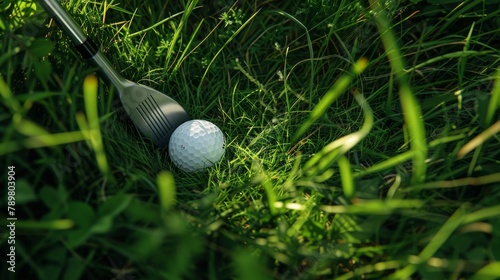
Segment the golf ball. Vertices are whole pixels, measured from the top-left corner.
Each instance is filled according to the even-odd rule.
[[[168,150],[170,158],[175,165],[181,169],[188,172],[198,171],[212,166],[219,161],[224,153],[225,147],[225,140],[222,131],[214,124],[208,121],[202,120],[191,120],[180,125],[173,133],[169,141]]]

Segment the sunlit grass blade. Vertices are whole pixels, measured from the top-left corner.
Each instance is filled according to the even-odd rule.
[[[374,200],[360,201],[353,205],[321,205],[317,207],[327,213],[340,213],[361,214],[382,215],[386,215],[398,210],[403,209],[421,208],[425,205],[425,201],[421,200],[399,199],[393,199],[388,201],[380,200]]]
[[[14,98],[13,97],[12,93],[9,87],[6,83],[2,76],[0,76],[0,95],[2,96],[3,100],[2,100],[5,105],[9,107],[12,111],[16,113],[20,113],[21,107],[20,103]]]
[[[498,133],[500,132],[500,120],[482,132],[471,140],[466,144],[458,151],[457,156],[459,159],[464,157],[467,154],[473,150],[479,147],[484,143],[490,138],[494,136]]]
[[[456,20],[456,19],[462,16],[466,13],[470,11],[473,7],[477,5],[481,1],[465,1],[461,2],[457,1],[457,5],[452,8],[445,16],[440,19],[440,24],[441,22],[440,29],[436,32],[440,32],[438,34],[442,33],[446,29],[450,27],[450,25],[457,21]]]
[[[341,177],[342,187],[344,194],[347,198],[351,198],[354,195],[355,191],[355,186],[351,168],[349,161],[345,155],[341,155],[338,160],[338,164]]]
[[[174,177],[170,172],[165,171],[160,173],[157,177],[158,194],[160,200],[160,204],[163,209],[168,211],[174,207],[176,203],[176,189]]]
[[[23,148],[29,148],[27,149],[35,148],[55,146],[65,144],[82,141],[86,139],[84,135],[79,130],[74,132],[69,132],[43,135],[33,136],[20,141],[11,141],[0,143],[0,155],[11,153],[22,149]]]
[[[494,86],[493,87],[487,109],[484,125],[484,127],[486,127],[493,122],[495,114],[500,106],[500,68],[498,68],[495,74]]]
[[[398,165],[412,159],[414,155],[414,151],[408,151],[392,157],[382,162],[373,165],[364,170],[357,172],[354,174],[354,178],[358,178],[366,175],[382,171]]]
[[[170,63],[173,57],[174,53],[174,49],[176,46],[178,41],[181,37],[181,32],[183,32],[184,27],[187,23],[189,21],[189,17],[195,8],[195,7],[198,2],[198,0],[191,0],[193,1],[189,1],[185,9],[181,19],[179,22],[178,26],[176,28],[170,43],[169,42],[169,47],[167,51],[165,65],[164,69],[169,69]]]
[[[499,279],[500,277],[500,261],[496,261],[490,263],[483,267],[479,270],[470,278],[468,279],[473,280],[492,280]]]
[[[372,265],[368,265],[361,267],[359,267],[352,271],[346,273],[340,276],[335,278],[337,280],[346,280],[354,278],[358,279],[357,277],[368,273],[396,269],[402,266],[401,261],[393,260],[394,261],[380,262],[376,263]]]
[[[44,221],[32,220],[27,220],[17,221],[15,226],[21,228],[19,229],[38,230],[42,229],[45,230],[66,230],[72,228],[75,224],[76,223],[72,220],[68,219],[61,219],[57,220]]]
[[[370,131],[373,126],[374,120],[373,113],[369,105],[360,92],[354,91],[354,96],[356,100],[363,109],[364,117],[364,122],[360,130],[340,138],[330,143],[324,147],[304,164],[304,169],[309,176],[318,175],[326,169],[338,159],[338,156],[343,154],[350,150],[364,138]]]
[[[14,120],[14,123],[18,132],[27,136],[39,136],[46,135],[50,134],[47,130],[33,122],[29,120],[23,118],[18,121]]]
[[[97,76],[90,75],[85,78],[83,87],[84,95],[84,99],[87,119],[87,123],[83,125],[84,119],[83,117],[77,118],[84,134],[92,149],[94,150],[98,166],[103,175],[108,177],[111,176],[103,145],[99,119],[97,102],[98,84]]]
[[[398,46],[398,42],[388,20],[389,17],[379,1],[369,0],[378,26],[381,39],[386,50],[386,54],[396,77],[396,81],[399,85],[399,95],[406,127],[409,133],[411,148],[414,152],[413,159],[413,175],[412,180],[415,184],[425,181],[427,165],[425,161],[427,156],[427,149],[425,130],[420,106],[414,95],[407,75],[405,72],[403,57]]]
[[[197,35],[203,25],[204,21],[203,18],[199,24],[198,24],[196,28],[192,33],[190,38],[184,50],[177,60],[177,62],[174,67],[172,72],[174,73],[178,71],[179,68],[184,61],[187,57],[187,51],[188,53],[190,47]],[[189,52],[191,53],[194,49]]]
[[[394,178],[394,180],[392,184],[389,188],[387,192],[386,199],[389,200],[393,199],[394,198],[401,198],[402,196],[398,191],[401,185],[402,181],[402,176],[398,174]]]
[[[278,209],[275,205],[275,204],[277,200],[277,195],[275,191],[274,192],[274,187],[269,177],[265,172],[260,162],[256,159],[253,164],[253,168],[257,174],[253,181],[258,184],[262,185],[264,189],[267,198],[269,209],[272,215],[276,215],[278,213]]]
[[[368,65],[368,59],[362,58],[355,63],[352,67],[349,72],[341,76],[335,83],[330,90],[328,90],[311,112],[308,117],[304,122],[299,128],[292,139],[292,143],[295,143],[326,111],[331,105],[349,86],[356,76],[360,75],[364,71]]]
[[[478,177],[473,177],[463,178],[446,181],[435,181],[413,186],[406,188],[402,191],[406,192],[415,191],[420,191],[426,189],[435,189],[452,188],[468,186],[479,186],[496,183],[500,183],[500,173],[494,173]]]
[[[434,140],[429,142],[428,146],[431,148],[437,147],[437,146],[448,143],[457,141],[463,139],[467,137],[467,134],[465,133],[460,133],[460,134],[449,136],[445,136]]]
[[[479,221],[486,219],[498,218],[500,215],[500,205],[496,205],[496,206],[489,207],[481,209],[471,213],[467,214],[463,221],[463,224],[466,224]]]
[[[296,237],[298,233],[300,233],[302,227],[306,221],[310,219],[310,216],[312,213],[313,208],[316,206],[316,197],[317,196],[313,195],[303,204],[303,207],[301,207],[302,213],[296,218],[294,222],[287,231],[287,235],[291,237]]]

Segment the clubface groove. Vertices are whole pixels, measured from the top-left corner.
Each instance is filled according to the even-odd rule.
[[[152,137],[154,138],[155,142],[159,141],[169,135],[169,131],[173,131],[172,125],[162,112],[162,111],[155,99],[150,96],[148,96],[143,102],[136,107],[137,112],[138,112],[153,133]]]

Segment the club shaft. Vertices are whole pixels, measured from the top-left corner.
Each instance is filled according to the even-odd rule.
[[[101,74],[115,86],[121,95],[122,89],[126,85],[126,81],[111,65],[108,59],[100,52],[95,44],[89,39],[75,22],[71,16],[67,13],[57,0],[39,0],[39,2],[48,14],[55,19],[60,27],[69,37],[83,57],[90,60],[92,64],[100,68]]]
[[[65,11],[57,0],[40,0],[39,2],[43,7],[47,13],[57,21],[60,27],[69,37],[75,45],[81,45],[87,40],[87,36],[83,32],[80,27],[76,24],[70,15]]]

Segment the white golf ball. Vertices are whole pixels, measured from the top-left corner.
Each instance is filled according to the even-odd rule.
[[[222,131],[214,124],[208,121],[202,120],[191,120],[180,125],[173,133],[169,141],[168,150],[170,158],[175,165],[181,169],[188,172],[198,171],[212,166],[219,161],[224,153],[225,147],[225,140]]]

